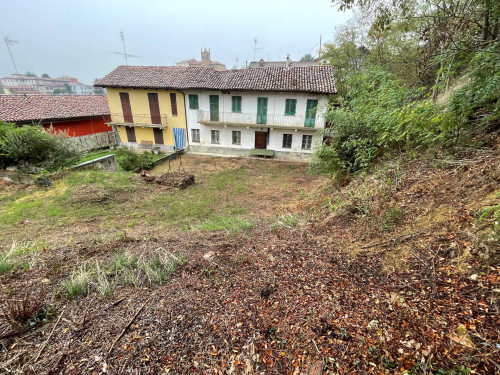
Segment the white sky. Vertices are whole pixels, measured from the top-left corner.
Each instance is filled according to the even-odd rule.
[[[200,47],[211,48],[211,59],[224,63],[229,70],[239,58],[238,67],[244,66],[246,60],[253,60],[253,39],[258,38],[257,59],[284,60],[288,52],[294,61],[312,50],[316,55],[320,33],[324,42],[332,40],[335,26],[342,24],[349,18],[349,14],[339,12],[331,6],[330,0],[123,0],[0,0],[1,19],[0,24],[0,76],[4,77],[15,72],[3,39],[6,35],[19,43],[11,47],[19,73],[34,72],[39,75],[46,73],[53,77],[65,75],[76,77],[82,82],[91,84],[95,78],[101,78],[119,65],[124,64],[124,58],[111,52],[122,51],[120,31],[125,33],[127,53],[141,56],[129,59],[129,65],[173,65],[178,61],[193,58],[200,60]]]

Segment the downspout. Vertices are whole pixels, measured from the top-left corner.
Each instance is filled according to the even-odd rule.
[[[186,104],[186,97],[185,93],[179,90],[177,91],[183,95],[184,108],[185,116],[186,135],[186,143],[187,147],[186,147],[189,151],[189,145],[190,147],[189,141],[188,130],[189,132],[188,125],[187,113]]]

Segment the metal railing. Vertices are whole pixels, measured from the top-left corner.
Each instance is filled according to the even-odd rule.
[[[267,114],[265,121],[257,121],[259,116],[255,113],[218,112],[218,116],[211,116],[210,111],[205,111],[199,110],[197,118],[198,122],[204,124],[244,125],[251,125],[256,126],[261,125],[269,127],[298,128],[324,128],[324,121],[322,117],[316,115],[314,126],[305,126],[305,116],[299,115],[289,115]]]
[[[160,115],[160,124],[153,124],[151,114],[138,114],[132,113],[132,122],[127,122],[124,118],[123,113],[111,113],[111,122],[115,123],[124,124],[129,124],[133,126],[138,126],[161,127],[165,127],[167,124],[167,115]]]

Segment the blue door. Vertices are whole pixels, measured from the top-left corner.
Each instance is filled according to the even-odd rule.
[[[185,129],[181,128],[173,128],[174,144],[174,148],[177,149],[182,149],[186,147],[185,144]]]

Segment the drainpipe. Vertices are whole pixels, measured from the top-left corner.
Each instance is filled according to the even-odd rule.
[[[186,97],[185,93],[179,90],[177,91],[183,95],[184,108],[185,116],[186,134],[186,147],[189,151],[189,146],[190,146],[189,142],[189,138],[188,131],[189,131],[188,124],[187,114],[186,105]]]

